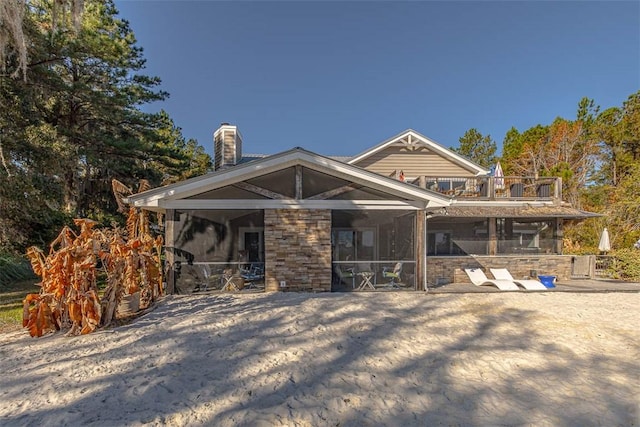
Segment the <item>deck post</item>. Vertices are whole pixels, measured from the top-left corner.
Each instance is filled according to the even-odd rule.
[[[554,226],[555,231],[554,235],[556,247],[555,250],[556,254],[561,255],[562,255],[563,251],[563,224],[561,219],[556,218],[554,221],[555,228]]]
[[[416,212],[416,225],[415,229],[416,239],[416,259],[415,290],[427,290],[426,281],[426,210],[420,210]]]
[[[563,194],[562,193],[562,179],[561,177],[557,177],[556,179],[554,195],[554,204],[557,205],[561,205],[562,201]]]
[[[426,176],[424,175],[420,175],[419,178],[419,184],[418,184],[420,188],[426,189]]]
[[[496,256],[498,251],[497,238],[497,228],[496,223],[497,219],[489,216],[488,221],[488,233],[489,237],[488,248],[488,254]]]
[[[166,250],[166,248],[175,248],[175,235],[174,231],[175,217],[175,210],[167,208],[165,216],[165,260],[166,264],[165,269],[166,286],[165,293],[168,295],[174,293],[175,285],[175,276],[174,265],[175,255],[173,250]]]
[[[490,200],[495,200],[495,178],[493,177],[489,177],[488,180],[488,189],[487,196],[488,194]]]

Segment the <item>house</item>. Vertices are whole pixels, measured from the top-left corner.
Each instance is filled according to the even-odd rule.
[[[168,292],[188,292],[197,286],[235,286],[234,282],[246,266],[255,267],[254,276],[263,278],[266,291],[312,290],[319,291],[388,285],[421,290],[438,283],[467,281],[461,269],[472,267],[508,267],[517,276],[551,273],[565,279],[574,274],[575,258],[562,254],[562,226],[565,221],[587,218],[593,214],[577,210],[562,202],[561,178],[513,177],[491,176],[489,171],[413,130],[407,130],[353,157],[328,157],[297,147],[275,155],[244,155],[242,136],[236,126],[223,124],[214,133],[214,172],[199,177],[130,196],[129,203],[138,208],[164,213]],[[386,273],[394,268],[401,269],[398,280]]]

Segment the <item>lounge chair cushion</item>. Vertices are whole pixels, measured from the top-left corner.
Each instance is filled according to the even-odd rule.
[[[526,279],[514,279],[510,272],[506,268],[498,269],[491,268],[490,270],[495,279],[500,280],[510,280],[528,290],[547,290],[547,287],[538,280]]]
[[[510,291],[519,290],[519,288],[513,281],[505,280],[489,279],[481,269],[475,268],[470,269],[464,269],[473,284],[477,286],[490,286],[492,285],[497,287],[501,290]]]

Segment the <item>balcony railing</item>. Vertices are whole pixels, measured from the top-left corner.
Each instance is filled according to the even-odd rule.
[[[508,200],[562,200],[562,185],[561,178],[553,177],[536,178],[532,177],[441,177],[421,176],[412,181],[412,184],[453,197],[463,199]]]

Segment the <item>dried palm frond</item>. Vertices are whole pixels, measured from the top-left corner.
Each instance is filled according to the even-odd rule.
[[[139,182],[138,193],[140,193],[148,190],[151,189],[151,186],[148,180],[144,179],[141,179]]]
[[[118,205],[118,211],[122,213],[127,212],[127,206],[124,201],[125,198],[133,193],[131,189],[127,186],[121,182],[116,179],[112,179],[112,189],[115,198]]]
[[[100,326],[108,325],[117,315],[118,305],[124,294],[141,291],[145,306],[151,304],[162,292],[162,276],[161,261],[162,237],[154,239],[148,232],[148,220],[146,214],[130,208],[127,222],[128,235],[124,236],[119,228],[104,231],[95,228],[96,222],[86,219],[75,219],[75,225],[80,228],[78,235],[68,227],[64,227],[59,235],[50,245],[50,252],[46,257],[40,249],[33,247],[29,248],[27,253],[34,271],[42,280],[40,294],[29,294],[23,302],[23,325],[32,336],[41,336],[47,332],[69,327],[68,335],[87,334]],[[97,280],[99,267],[107,276],[107,286],[102,301],[97,292]]]

